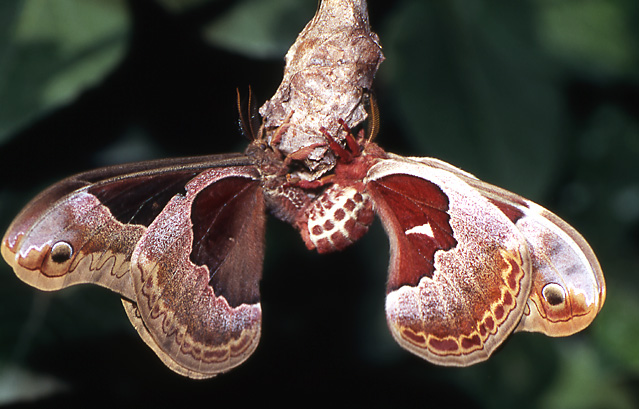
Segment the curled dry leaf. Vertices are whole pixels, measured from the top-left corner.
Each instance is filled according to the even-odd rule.
[[[282,124],[290,124],[281,133],[281,140],[275,142],[278,149],[288,155],[303,148],[317,144],[325,145],[326,139],[319,131],[322,126],[333,136],[343,129],[338,121],[342,119],[351,129],[367,118],[362,101],[364,93],[371,88],[374,77],[380,64],[384,59],[378,37],[370,28],[366,0],[328,0],[322,2],[314,18],[308,23],[286,55],[286,65],[283,79],[275,95],[261,107],[260,113],[263,118],[268,141],[273,144],[273,136]],[[327,146],[314,148],[304,161],[311,174],[301,176],[307,179],[315,179],[335,166],[335,156]]]

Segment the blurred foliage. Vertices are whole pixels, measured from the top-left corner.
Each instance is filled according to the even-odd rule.
[[[312,2],[301,3],[297,0],[280,0],[273,2],[258,0],[239,2],[224,18],[207,25],[203,31],[206,39],[215,45],[258,58],[272,58],[281,59],[291,45],[291,39],[295,39],[307,21],[309,15],[313,15],[316,5]],[[256,19],[256,15],[262,17]]]
[[[379,72],[375,92],[383,115],[378,143],[390,151],[406,155],[439,157],[486,180],[529,197],[560,215],[582,232],[599,256],[608,284],[608,302],[591,328],[571,338],[551,339],[535,334],[515,334],[490,361],[465,369],[435,367],[401,350],[392,340],[384,324],[383,303],[388,244],[378,223],[359,244],[342,253],[320,256],[306,252],[295,231],[280,223],[269,221],[263,294],[264,324],[262,342],[254,356],[241,367],[210,381],[197,382],[175,376],[144,346],[126,320],[116,296],[96,287],[82,286],[46,295],[19,282],[5,264],[0,262],[0,403],[30,401],[39,404],[165,404],[206,398],[219,403],[294,401],[302,395],[332,405],[385,406],[561,408],[638,408],[639,404],[639,156],[639,4],[634,0],[530,0],[517,2],[396,0],[369,2],[371,21],[382,42],[386,59]],[[103,164],[149,158],[242,150],[244,143],[236,127],[235,89],[246,90],[249,83],[261,101],[273,94],[282,74],[284,52],[317,8],[316,0],[207,1],[9,0],[0,3],[0,229],[6,228],[15,214],[37,191],[66,175]]]
[[[35,120],[38,113],[49,110],[71,100],[83,89],[101,80],[120,60],[125,47],[128,19],[122,1],[93,0],[89,1],[67,0],[52,2],[11,0],[2,3],[0,11],[3,23],[1,44],[3,57],[0,66],[0,142],[25,123]]]

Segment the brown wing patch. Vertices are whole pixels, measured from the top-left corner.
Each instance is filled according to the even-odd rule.
[[[34,222],[18,217],[3,239],[2,254],[22,280],[42,290],[55,290],[78,283],[96,283],[119,293],[128,298],[133,297],[133,289],[128,279],[128,274],[131,255],[136,244],[145,229],[141,226],[123,224],[116,220],[95,196],[82,190],[66,197]],[[32,224],[26,227],[27,222]]]
[[[388,160],[374,165],[369,173],[367,188],[392,243],[386,306],[387,318],[391,331],[398,342],[413,353],[438,364],[463,366],[485,360],[512,331],[521,317],[530,288],[530,261],[525,239],[512,222],[496,207],[452,173],[410,161]]]
[[[398,174],[393,174],[373,180],[368,184],[367,189],[376,195],[376,204],[392,210],[395,229],[399,234],[398,240],[403,243],[403,251],[398,261],[399,265],[396,269],[396,273],[389,278],[388,289],[396,289],[404,285],[417,285],[422,277],[432,277],[435,267],[434,255],[437,250],[449,250],[457,245],[450,223],[448,198],[437,185],[427,180],[408,175]]]
[[[188,184],[186,196],[175,196],[151,225],[141,239],[132,257],[132,275],[137,297],[137,304],[144,326],[160,349],[181,367],[210,377],[240,364],[253,352],[259,339],[261,324],[261,310],[258,300],[257,286],[261,276],[262,267],[265,214],[263,194],[253,168],[236,168],[204,172]],[[212,273],[209,266],[215,269]]]

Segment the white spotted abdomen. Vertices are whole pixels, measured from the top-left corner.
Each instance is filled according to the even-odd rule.
[[[315,200],[309,204],[304,212],[302,221],[298,223],[301,234],[309,250],[315,248],[320,254],[343,249],[362,237],[367,231],[374,218],[374,214],[370,197],[353,186],[343,186],[334,184]]]

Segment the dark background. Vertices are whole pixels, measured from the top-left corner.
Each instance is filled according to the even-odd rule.
[[[378,221],[358,244],[339,254],[319,256],[306,250],[294,229],[269,219],[262,295],[264,316],[262,340],[255,354],[242,366],[211,380],[193,381],[174,374],[145,346],[127,320],[116,295],[95,286],[81,286],[46,295],[20,282],[5,264],[0,262],[0,404],[166,406],[173,403],[241,406],[280,403],[308,406],[408,407],[628,408],[639,407],[639,250],[639,5],[633,0],[562,2],[544,0],[515,2],[398,0],[369,2],[373,29],[379,34],[386,58],[377,77],[375,90],[381,110],[381,131],[376,141],[389,151],[403,155],[439,157],[490,182],[528,197],[563,217],[588,239],[600,259],[608,285],[607,303],[592,327],[570,338],[552,339],[536,334],[514,334],[489,361],[464,369],[436,367],[400,349],[389,336],[383,312],[388,242]],[[284,53],[316,9],[315,0],[209,1],[65,1],[53,2],[6,1],[0,4],[0,230],[4,230],[23,205],[45,186],[73,173],[111,163],[152,158],[242,151],[247,143],[238,131],[235,92],[251,86],[260,103],[272,96],[282,76]]]

